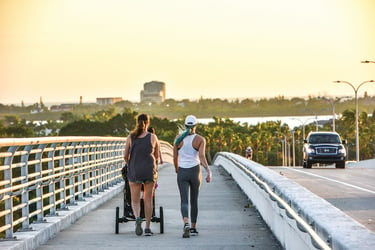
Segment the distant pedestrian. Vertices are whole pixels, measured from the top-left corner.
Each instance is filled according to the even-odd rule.
[[[202,178],[201,167],[202,164],[207,173],[206,180],[208,183],[212,181],[212,174],[205,156],[206,142],[205,138],[198,134],[196,134],[196,129],[197,121],[195,116],[190,115],[185,118],[185,131],[177,136],[174,144],[173,155],[174,164],[177,175],[177,181],[180,194],[181,206],[181,212],[184,224],[183,231],[183,238],[188,238],[191,236],[197,236],[198,234],[196,227],[198,212],[198,196]],[[189,222],[189,193],[190,195],[190,204],[191,228]]]
[[[145,114],[138,114],[136,122],[136,127],[132,130],[127,138],[127,142],[125,148],[124,158],[128,167],[128,171],[127,176],[129,183],[131,194],[131,203],[133,212],[136,219],[136,227],[135,231],[138,236],[143,234],[142,223],[142,219],[140,216],[140,203],[142,187],[143,187],[143,194],[146,225],[144,232],[145,237],[154,235],[150,228],[151,217],[153,212],[153,198],[155,185],[158,175],[158,170],[156,161],[159,157],[159,142],[157,136],[147,131],[150,121],[149,115]]]
[[[251,147],[249,146],[248,146],[245,151],[245,157],[250,160],[252,160],[252,155],[253,151]]]

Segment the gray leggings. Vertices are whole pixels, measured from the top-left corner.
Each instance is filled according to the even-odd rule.
[[[178,170],[177,181],[179,189],[181,201],[181,211],[182,217],[186,217],[189,218],[189,188],[190,190],[190,202],[191,208],[190,206],[191,223],[196,223],[198,214],[198,200],[199,190],[201,183],[202,176],[200,169],[200,164],[192,168],[179,168]]]

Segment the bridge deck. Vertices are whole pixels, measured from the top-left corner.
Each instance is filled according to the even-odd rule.
[[[81,218],[74,224],[66,230],[60,232],[57,236],[38,248],[43,250],[54,249],[173,249],[282,249],[282,248],[258,213],[228,174],[220,168],[212,167],[214,181],[209,184],[204,182],[201,188],[199,202],[199,213],[197,227],[200,235],[186,239],[182,238],[182,221],[179,206],[179,197],[174,167],[166,163],[159,172],[159,185],[156,196],[156,215],[159,216],[159,207],[162,206],[164,211],[164,234],[160,234],[159,223],[152,223],[151,228],[155,235],[151,237],[136,236],[134,232],[134,222],[120,223],[119,234],[115,234],[115,207],[120,206],[120,216],[123,212],[123,194],[119,194],[113,199]]]

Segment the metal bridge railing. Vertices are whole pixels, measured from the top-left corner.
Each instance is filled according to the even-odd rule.
[[[126,138],[114,137],[47,137],[43,138],[0,139],[0,238],[11,239],[16,230],[29,230],[31,222],[44,222],[46,216],[56,215],[56,211],[66,209],[67,206],[99,192],[122,181],[121,171],[124,161],[123,156]]]

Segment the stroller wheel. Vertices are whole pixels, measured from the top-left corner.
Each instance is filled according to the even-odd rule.
[[[115,224],[115,234],[118,234],[119,232],[119,207],[116,207],[116,211]]]
[[[163,234],[164,232],[164,217],[163,208],[161,205],[159,209],[160,215],[160,233]]]

